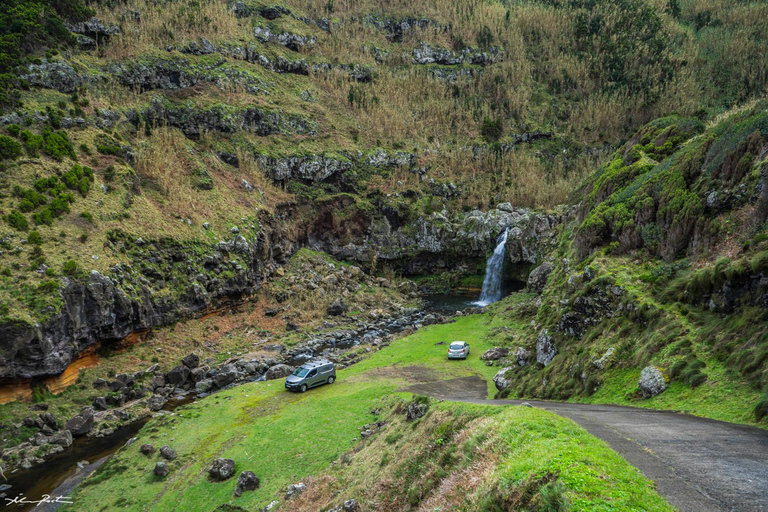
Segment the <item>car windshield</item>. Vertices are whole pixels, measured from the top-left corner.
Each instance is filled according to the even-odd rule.
[[[460,350],[464,348],[464,344],[460,343],[454,343],[450,345],[450,349],[453,350]]]
[[[299,367],[301,368],[297,368],[293,373],[294,376],[303,377],[307,375],[308,371],[308,369]]]

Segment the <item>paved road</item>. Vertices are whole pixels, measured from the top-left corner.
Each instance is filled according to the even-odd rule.
[[[487,400],[487,383],[481,377],[468,377],[411,386],[408,391],[447,400],[492,405],[520,405],[524,403],[550,411],[573,420],[592,434],[606,442],[656,484],[657,491],[671,504],[683,512],[715,512],[728,511],[751,512],[768,512],[768,431],[752,427],[706,419],[679,413],[617,406],[514,400]]]

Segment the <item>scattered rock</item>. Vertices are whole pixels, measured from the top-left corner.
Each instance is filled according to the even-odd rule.
[[[537,362],[545,366],[547,366],[554,358],[558,352],[554,344],[552,337],[548,335],[547,329],[543,329],[539,334],[537,340],[536,348]]]
[[[94,423],[93,410],[87,407],[83,412],[72,418],[66,423],[66,428],[71,432],[73,436],[78,437],[82,436],[88,433],[93,429]]]
[[[212,378],[213,382],[217,387],[221,388],[226,386],[234,382],[239,378],[239,374],[235,366],[231,364],[224,364],[219,370]]]
[[[286,491],[285,499],[287,500],[299,495],[305,491],[306,485],[302,483],[298,483],[289,485]]]
[[[154,395],[147,400],[147,405],[150,410],[154,412],[158,411],[162,409],[166,402],[165,398],[159,395]]]
[[[166,477],[170,472],[170,467],[166,462],[160,461],[155,464],[153,471],[155,476],[162,477]]]
[[[105,397],[101,396],[103,397],[96,397],[93,402],[93,408],[98,411],[104,411],[108,409],[107,403]]]
[[[340,298],[338,298],[332,303],[327,307],[327,314],[331,316],[338,316],[343,314],[347,312],[348,308],[345,302]]]
[[[498,372],[496,374],[493,378],[494,383],[497,389],[500,391],[504,389],[509,386],[509,381],[506,377],[507,372],[513,368],[507,367],[508,368],[503,368]]]
[[[56,432],[48,438],[48,443],[60,446],[65,448],[71,446],[73,442],[73,437],[72,433],[68,430],[62,430],[57,432]]]
[[[184,384],[189,376],[190,372],[189,368],[185,365],[180,365],[175,367],[167,373],[166,378],[169,384],[176,386],[180,386]]]
[[[143,455],[149,456],[153,454],[156,450],[154,446],[150,444],[142,444],[139,450]]]
[[[260,484],[260,480],[253,472],[249,471],[245,471],[240,474],[238,479],[234,493],[235,496],[240,497],[243,491],[252,491],[258,488]]]
[[[290,332],[292,331],[296,331],[300,330],[300,327],[296,324],[294,322],[290,322],[290,321],[286,323],[286,331]]]
[[[644,398],[648,399],[658,395],[664,391],[667,387],[667,381],[660,369],[654,366],[647,366],[641,371],[641,375],[638,384]]]
[[[529,275],[527,283],[529,289],[533,292],[541,294],[547,283],[549,275],[553,271],[554,267],[553,263],[546,262],[533,270]]]
[[[223,481],[233,476],[235,469],[235,464],[234,460],[230,459],[216,458],[208,469],[209,475],[215,480]]]
[[[415,401],[408,404],[406,416],[407,421],[414,421],[424,416],[428,409],[428,404],[421,402]]]
[[[509,353],[509,349],[500,347],[495,347],[488,350],[483,354],[482,353],[481,359],[487,361],[494,361],[506,357]]]
[[[165,445],[160,448],[160,455],[164,458],[168,460],[173,460],[177,457],[177,453],[169,446]]]
[[[602,370],[605,369],[610,357],[611,357],[615,350],[613,347],[609,347],[607,351],[598,359],[592,362],[596,369]]]
[[[266,380],[272,380],[286,377],[294,371],[294,367],[284,364],[278,364],[273,366],[268,369],[265,376]]]
[[[190,354],[182,359],[182,364],[186,366],[186,367],[190,369],[194,369],[198,367],[200,362],[199,356],[195,354]]]
[[[521,367],[527,365],[530,357],[529,351],[522,347],[518,347],[514,353],[516,364]]]

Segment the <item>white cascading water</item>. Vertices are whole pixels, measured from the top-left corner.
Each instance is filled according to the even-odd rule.
[[[480,306],[486,306],[501,299],[502,295],[503,269],[506,250],[506,245],[508,233],[507,228],[499,237],[493,253],[487,262],[484,280],[480,297],[474,304]]]

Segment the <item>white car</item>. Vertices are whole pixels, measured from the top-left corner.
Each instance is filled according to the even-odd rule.
[[[470,352],[470,348],[469,344],[463,341],[454,341],[450,343],[448,350],[448,359],[466,359]]]

